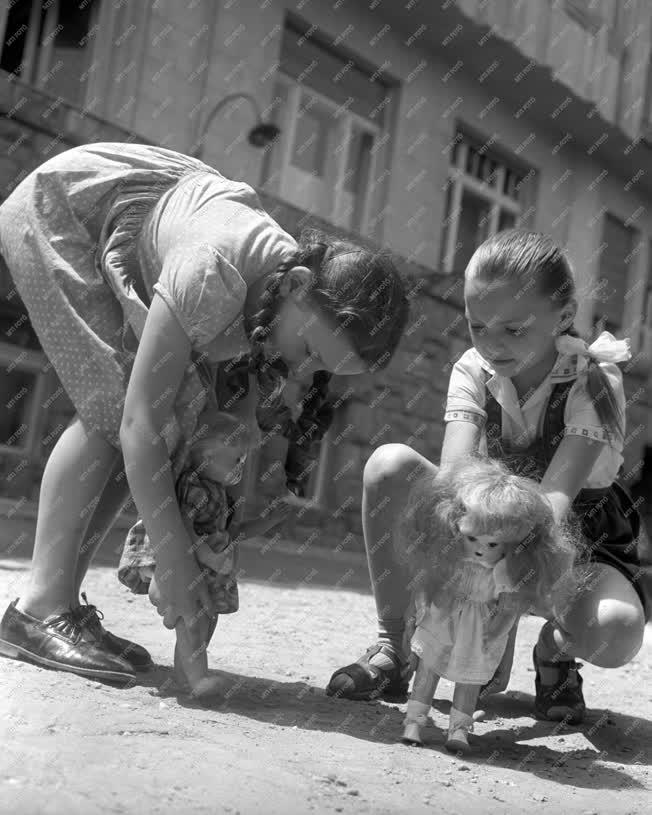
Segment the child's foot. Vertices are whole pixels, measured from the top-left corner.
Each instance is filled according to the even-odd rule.
[[[112,681],[130,681],[135,678],[134,669],[130,663],[108,650],[79,620],[75,608],[60,614],[54,613],[41,620],[17,608],[18,600],[14,600],[8,607],[0,623],[0,654],[14,658],[22,658],[43,666],[75,673],[83,676]]]
[[[541,653],[545,653],[545,644],[542,648],[541,635],[533,650],[533,661],[536,673],[535,680],[535,714],[538,719],[553,721],[563,721],[569,724],[579,724],[584,720],[585,706],[582,690],[583,681],[578,669],[582,666],[574,660],[565,661],[542,658]]]
[[[103,615],[96,606],[88,603],[86,592],[81,593],[84,604],[76,607],[75,611],[80,624],[87,627],[96,637],[99,643],[111,653],[127,661],[135,671],[146,672],[154,665],[150,654],[145,648],[131,641],[116,635],[104,628],[101,622]]]
[[[445,745],[447,750],[454,753],[469,753],[472,749],[467,738],[473,727],[473,717],[453,707],[451,707],[448,735]]]
[[[371,700],[384,696],[391,699],[402,700],[406,698],[410,675],[409,668],[389,645],[377,645],[369,648],[357,662],[339,669],[333,674],[326,689],[326,695],[355,700]]]

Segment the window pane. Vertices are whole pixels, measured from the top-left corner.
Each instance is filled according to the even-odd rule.
[[[500,231],[514,227],[516,223],[515,215],[505,210],[501,210],[499,215],[498,230]]]
[[[328,141],[335,124],[331,112],[313,100],[305,98],[302,102],[296,124],[295,137],[291,161],[294,166],[319,177],[323,177],[326,163]]]
[[[344,189],[355,194],[365,191],[367,183],[373,143],[373,134],[354,126],[351,136]]]
[[[19,0],[10,6],[6,22],[6,27],[0,60],[0,68],[20,76],[21,72],[21,63],[24,57],[24,52],[27,40],[32,4],[33,0]],[[41,27],[45,16],[41,12],[40,23]]]
[[[54,95],[61,96],[73,104],[83,105],[95,39],[93,33],[98,5],[94,0],[85,4],[80,0],[73,2],[69,0],[60,0],[57,24],[57,33],[54,39],[50,63],[47,67],[45,77],[39,77],[43,88]]]
[[[488,201],[465,189],[462,196],[462,204],[458,224],[454,270],[461,273],[466,267],[470,258],[477,247],[488,235],[490,219],[490,205]]]
[[[594,324],[613,332],[620,331],[622,324],[625,296],[627,288],[631,255],[635,236],[635,231],[611,215],[607,215],[604,220],[603,229],[603,239],[604,249],[600,258],[599,276],[596,282],[596,300],[594,308]]]

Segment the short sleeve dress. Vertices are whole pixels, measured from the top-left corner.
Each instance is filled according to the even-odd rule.
[[[178,319],[196,351],[212,364],[249,350],[241,315],[248,284],[293,255],[298,245],[265,211],[251,186],[228,179],[199,160],[156,146],[116,143],[99,143],[76,147],[51,158],[26,177],[0,206],[0,249],[42,347],[86,428],[98,432],[116,448],[131,368],[154,292],[163,298]],[[166,439],[171,457],[193,433],[208,385],[198,366],[190,364],[178,393]]]

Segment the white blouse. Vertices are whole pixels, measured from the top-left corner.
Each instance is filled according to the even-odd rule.
[[[623,442],[621,438],[609,438],[600,420],[588,389],[586,370],[578,370],[578,356],[560,353],[550,373],[521,406],[512,380],[497,373],[474,347],[465,352],[454,366],[450,377],[444,421],[470,421],[482,429],[480,452],[487,453],[486,436],[484,431],[487,415],[485,408],[487,387],[502,409],[502,439],[520,447],[526,447],[542,434],[545,409],[554,386],[561,382],[575,381],[568,395],[564,411],[565,435],[579,435],[603,443],[603,448],[585,484],[586,489],[612,485],[623,462]],[[603,362],[599,364],[610,383],[624,422],[625,410],[625,397],[621,372],[616,364]],[[485,371],[492,375],[486,379]]]

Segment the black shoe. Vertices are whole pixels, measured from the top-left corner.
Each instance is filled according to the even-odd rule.
[[[61,614],[51,614],[42,621],[17,609],[15,600],[8,607],[0,623],[0,654],[14,658],[22,657],[37,664],[90,677],[113,681],[123,681],[133,679],[135,674],[131,665],[102,646],[91,632],[79,623],[75,608]]]
[[[147,671],[154,665],[149,653],[145,648],[129,640],[117,636],[105,629],[101,622],[103,615],[96,606],[88,603],[86,595],[83,591],[81,596],[85,603],[74,610],[78,616],[78,620],[81,625],[87,627],[103,647],[113,654],[127,661],[136,671],[143,672]]]
[[[550,721],[562,721],[568,724],[575,725],[582,723],[585,713],[585,703],[582,691],[583,680],[578,670],[583,665],[574,660],[562,661],[545,661],[538,658],[535,645],[533,652],[533,662],[535,669],[535,714],[538,719]],[[558,672],[558,678],[554,685],[546,685],[542,684],[539,668],[542,667],[555,668]]]
[[[406,701],[410,672],[406,665],[402,663],[396,653],[387,646],[378,644],[370,647],[357,662],[339,669],[333,674],[326,689],[327,696],[354,700],[373,700],[382,697],[392,700]],[[383,669],[370,663],[370,659],[381,651],[385,655],[389,657],[393,664],[392,669]]]

